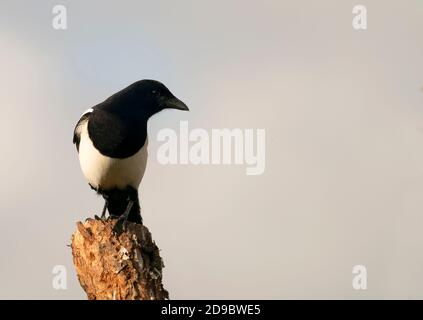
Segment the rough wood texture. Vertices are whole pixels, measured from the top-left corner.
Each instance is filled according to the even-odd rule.
[[[144,226],[133,223],[127,223],[127,231],[117,236],[112,230],[116,220],[109,219],[105,221],[97,219],[88,219],[85,223],[77,222],[77,229],[73,235],[71,244],[74,263],[80,284],[87,294],[89,300],[95,300],[113,299],[120,300],[145,300],[168,299],[168,292],[162,287],[162,270],[164,266],[158,248],[152,239],[151,232]]]

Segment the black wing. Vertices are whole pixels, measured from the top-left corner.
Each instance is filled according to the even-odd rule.
[[[88,121],[90,117],[93,110],[91,109],[88,110],[88,111],[83,114],[77,123],[74,129],[73,138],[73,142],[76,146],[78,152],[79,152],[79,148],[81,133],[81,127],[84,123]]]

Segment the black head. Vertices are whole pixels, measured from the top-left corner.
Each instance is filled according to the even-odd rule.
[[[168,88],[159,81],[151,80],[141,80],[134,83],[125,89],[123,91],[131,97],[133,107],[142,109],[144,113],[147,112],[150,116],[164,109],[174,109],[186,111],[189,111],[188,107],[180,100],[173,95]]]

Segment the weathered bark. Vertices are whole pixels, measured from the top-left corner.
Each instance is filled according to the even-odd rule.
[[[117,236],[112,230],[116,220],[109,219],[105,221],[97,219],[88,219],[85,223],[77,222],[77,229],[73,235],[71,245],[74,265],[81,285],[90,300],[110,299],[123,300],[145,300],[168,299],[168,292],[162,287],[162,270],[164,266],[158,248],[152,239],[151,233],[145,226],[128,222],[126,231]]]

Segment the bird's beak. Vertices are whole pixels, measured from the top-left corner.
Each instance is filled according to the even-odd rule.
[[[175,97],[168,99],[165,103],[165,108],[177,109],[178,110],[189,111],[189,110],[185,103],[182,102],[182,101]]]

